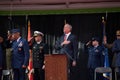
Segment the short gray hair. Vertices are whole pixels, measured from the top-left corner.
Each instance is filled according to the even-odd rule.
[[[64,24],[67,25],[72,31],[72,25],[71,25],[67,23],[68,24]]]

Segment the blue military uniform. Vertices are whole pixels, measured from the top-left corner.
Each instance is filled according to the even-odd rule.
[[[27,41],[24,39],[20,38],[20,40],[18,41],[14,41],[12,47],[13,51],[12,56],[12,67],[15,68],[21,68],[23,64],[24,65],[27,66],[28,65],[29,57],[29,49]]]
[[[90,68],[95,69],[95,68],[103,66],[103,60],[104,62],[103,58],[104,60],[103,56],[104,57],[102,53],[103,49],[101,46],[97,46],[99,47],[90,47],[89,50],[89,55],[88,64],[88,68]]]
[[[104,57],[102,51],[103,53],[103,47],[98,45],[99,46],[94,47],[96,46],[89,46],[88,49],[89,58],[88,59],[88,64],[89,76],[89,80],[94,80],[94,74],[95,68],[99,67],[103,67],[104,61]],[[99,74],[97,78],[99,80],[103,80],[100,78],[102,78]],[[93,39],[96,40],[98,39]]]
[[[28,42],[24,39],[20,37],[16,40],[14,42],[13,40],[12,47],[12,66],[14,74],[14,80],[25,80],[25,71],[27,69],[22,67],[23,65],[27,67],[29,62],[29,49]],[[14,29],[13,28],[12,33],[19,32],[19,30],[18,29]]]

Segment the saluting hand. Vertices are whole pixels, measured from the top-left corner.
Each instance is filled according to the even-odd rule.
[[[103,38],[103,43],[106,44],[107,42],[107,37],[105,35]]]

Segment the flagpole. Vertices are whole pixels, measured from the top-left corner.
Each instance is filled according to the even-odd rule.
[[[108,49],[104,46],[104,37],[106,37],[106,21],[107,21],[107,11],[106,11],[106,15],[105,18],[104,17],[102,17],[102,26],[103,26],[103,47],[104,47],[103,55],[104,54],[104,66],[106,68],[109,67],[109,58],[108,57],[109,55],[108,55]],[[105,80],[108,80],[109,77],[109,73],[103,73],[103,75],[105,77]],[[106,19],[105,19],[106,18]]]
[[[29,46],[33,45],[32,44],[32,40],[33,38],[31,36],[31,29],[30,20],[28,19],[28,15],[26,15],[26,21],[27,35],[27,39],[29,43]],[[29,60],[28,71],[29,69],[28,78],[29,80],[33,80],[33,73],[32,75],[33,71],[33,62],[32,55],[32,51],[33,50],[29,49],[30,56]]]

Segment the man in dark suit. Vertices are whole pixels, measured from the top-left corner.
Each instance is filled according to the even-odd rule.
[[[12,66],[14,74],[14,80],[25,80],[25,72],[28,65],[29,59],[29,48],[28,43],[25,39],[21,38],[20,34],[20,30],[18,29],[14,29],[10,32],[12,32],[12,39],[13,37],[14,41],[12,41]]]
[[[113,47],[112,48],[113,54],[114,52],[116,56],[115,61],[115,66],[118,71],[116,72],[118,72],[117,76],[118,80],[120,80],[120,30],[117,30],[116,33],[117,38],[113,43]]]
[[[78,52],[78,43],[75,35],[71,34],[72,28],[73,27],[69,24],[65,24],[63,30],[64,33],[56,43],[55,45],[55,49],[59,51],[60,54],[66,54],[68,58],[69,65],[67,66],[69,66],[70,78],[71,80],[72,71],[72,67],[75,66],[76,66],[76,56]]]
[[[108,37],[104,36],[104,44],[107,48],[112,49],[113,55],[112,63],[112,67],[113,71],[117,72],[116,78],[119,80],[120,80],[120,61],[119,63],[120,59],[120,30],[117,30],[116,33],[116,37],[117,39],[112,43],[111,44],[107,43],[107,38]],[[113,80],[114,78],[116,76],[113,76]]]
[[[43,33],[38,31],[34,31],[34,35],[35,41],[32,47],[32,49],[33,55],[32,53],[33,59],[33,63],[34,75],[33,79],[34,77],[34,80],[44,80],[44,55],[48,53],[48,46],[43,42],[43,38],[44,34]]]

